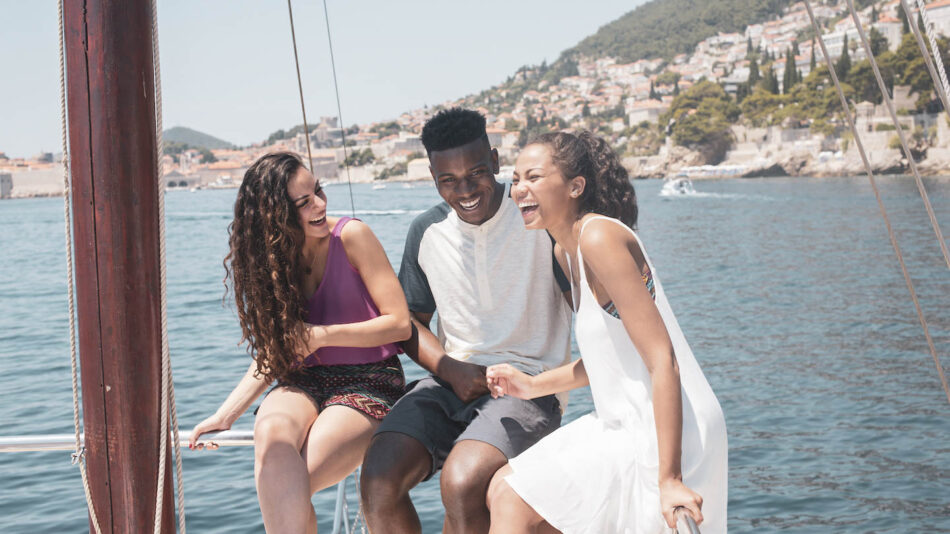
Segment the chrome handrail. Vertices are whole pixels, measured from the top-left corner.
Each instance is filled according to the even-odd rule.
[[[676,517],[676,527],[673,532],[680,534],[701,534],[699,529],[695,521],[689,512],[685,507],[679,506],[673,512]]]
[[[54,451],[69,451],[75,449],[75,434],[47,434],[45,435],[35,435],[0,437],[0,452],[31,452]],[[201,440],[206,443],[212,442],[221,447],[246,446],[253,446],[253,430],[229,430],[216,433],[206,433],[207,437]],[[187,448],[191,433],[190,431],[181,431],[179,442],[183,448]]]
[[[35,452],[58,451],[73,451],[76,447],[74,434],[47,434],[45,435],[27,435],[0,437],[0,452]],[[215,433],[208,433],[202,436],[202,443],[212,443],[220,447],[230,447],[253,446],[253,430],[229,430]],[[347,514],[346,491],[348,476],[338,484],[334,515],[332,534],[348,533],[350,529],[350,519]],[[186,451],[191,435],[191,431],[181,431],[179,438],[182,449]],[[358,468],[352,476],[359,476]]]

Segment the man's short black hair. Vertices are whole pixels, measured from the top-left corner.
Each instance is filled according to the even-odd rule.
[[[485,117],[477,111],[457,107],[441,111],[426,121],[421,134],[421,140],[428,154],[435,152],[459,147],[481,138],[488,142]]]

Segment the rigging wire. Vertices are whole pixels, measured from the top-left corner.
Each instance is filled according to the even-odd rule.
[[[335,92],[338,115],[341,131],[341,138],[343,147],[344,161],[351,204],[351,211],[354,218],[355,216],[355,206],[350,175],[350,170],[348,160],[346,140],[346,129],[343,121],[340,100],[340,93],[338,83],[330,29],[331,28],[329,18],[326,0],[323,0],[323,4],[326,24],[328,41]]]
[[[914,176],[917,187],[923,201],[948,269],[950,269],[950,252],[948,248],[930,202],[929,196],[924,186],[915,161],[909,147],[903,128],[899,122],[893,102],[889,95],[880,72],[877,62],[872,53],[868,39],[854,5],[853,0],[846,0],[852,18],[866,54],[869,60],[884,102],[890,114],[910,168]],[[846,105],[844,112],[850,116],[850,110]],[[950,391],[948,391],[948,401],[950,401]]]
[[[291,0],[287,0],[288,11],[290,22],[290,27],[292,39],[298,86],[303,120],[309,165],[312,174],[314,171],[310,145],[311,141],[306,116],[303,91],[299,63],[295,33],[295,28],[292,11]]]
[[[907,17],[910,28],[915,38],[933,82],[938,96],[942,103],[945,111],[950,115],[950,103],[947,98],[947,92],[945,88],[946,79],[944,70],[942,77],[935,69],[930,50],[924,42],[920,29],[910,7],[905,0],[901,0],[901,5]],[[928,30],[928,34],[931,38],[931,42],[934,50],[938,50],[936,43],[932,35],[932,31]],[[942,70],[943,65],[942,61],[937,61]]]
[[[936,65],[940,81],[939,85],[931,67],[931,73],[943,103],[945,112],[950,116],[950,96],[950,83],[948,80],[943,60],[936,42],[935,33],[935,28],[931,22],[927,11],[922,0],[916,0],[919,12],[926,28],[926,31],[933,53],[936,58]],[[905,0],[901,0],[901,2],[912,28],[913,28],[919,44],[926,59],[930,57],[927,52],[923,52],[924,48],[921,44],[922,39],[914,17],[909,16],[910,9]],[[928,66],[932,66],[932,62],[928,60]]]
[[[842,89],[830,56],[828,52],[823,38],[821,29],[813,13],[810,0],[803,0],[805,6],[822,51],[823,57],[835,86],[841,103],[844,115],[851,129],[873,191],[875,196],[887,230],[890,241],[899,262],[904,279],[912,299],[930,351],[935,363],[942,386],[950,403],[950,390],[934,345],[915,290],[904,261],[902,254],[879,191],[866,153],[858,131],[850,112],[850,107]],[[887,99],[886,91],[883,97]]]

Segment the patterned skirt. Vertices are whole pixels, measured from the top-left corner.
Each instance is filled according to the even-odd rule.
[[[350,365],[322,365],[303,367],[278,381],[277,387],[288,386],[301,390],[311,397],[321,411],[331,405],[349,406],[378,420],[383,419],[393,405],[405,392],[405,377],[397,354],[387,359],[376,363]]]

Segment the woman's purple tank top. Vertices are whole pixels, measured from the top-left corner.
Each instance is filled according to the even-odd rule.
[[[342,324],[360,322],[378,317],[380,314],[358,272],[349,262],[340,236],[343,228],[352,218],[343,216],[337,223],[331,232],[326,266],[322,281],[307,304],[309,323],[319,325]],[[376,363],[401,352],[395,343],[368,348],[340,347],[324,347],[306,358],[304,366]]]

